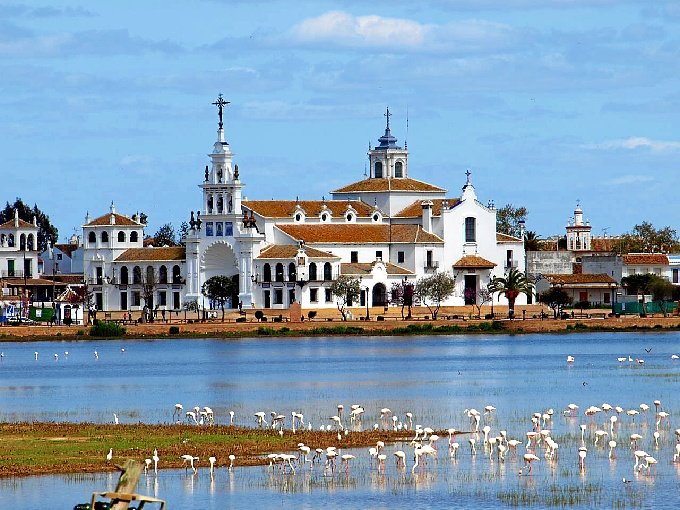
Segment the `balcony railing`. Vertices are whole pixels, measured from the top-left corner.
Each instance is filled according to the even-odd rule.
[[[430,261],[425,263],[424,268],[425,271],[432,271],[436,270],[439,266],[439,261]]]
[[[510,268],[516,269],[518,266],[518,261],[516,260],[506,260],[505,265],[505,269],[512,269]]]
[[[0,276],[4,277],[5,278],[23,278],[24,276],[24,271],[22,270],[3,270],[1,271],[0,272]],[[30,271],[25,274],[26,278],[32,278],[34,274]]]

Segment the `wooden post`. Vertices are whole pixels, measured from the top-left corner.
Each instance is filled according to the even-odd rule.
[[[115,492],[129,494],[134,493],[142,472],[142,466],[139,462],[129,459],[120,468],[122,472],[115,490]],[[118,501],[111,506],[112,510],[127,510],[129,506],[130,501]]]

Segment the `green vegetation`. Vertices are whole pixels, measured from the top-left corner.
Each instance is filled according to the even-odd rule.
[[[180,333],[180,328],[177,326],[170,326],[169,330],[169,334],[172,335],[176,335]]]
[[[340,275],[333,283],[330,288],[331,293],[335,296],[337,308],[341,314],[343,321],[347,320],[347,313],[345,309],[349,304],[358,300],[361,292],[359,279],[348,275]],[[365,298],[368,299],[368,294]]]
[[[114,322],[106,321],[95,320],[93,326],[90,328],[89,335],[95,337],[119,337],[125,335],[126,329],[120,325]]]

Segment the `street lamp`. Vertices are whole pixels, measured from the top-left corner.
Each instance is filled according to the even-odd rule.
[[[364,288],[365,292],[366,313],[365,321],[369,321],[370,320],[369,307],[369,300],[368,302],[369,296],[369,289],[368,285]],[[360,277],[360,289],[361,287],[362,277]]]

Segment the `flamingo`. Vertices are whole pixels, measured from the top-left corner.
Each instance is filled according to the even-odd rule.
[[[235,415],[234,411],[229,411],[230,419],[230,426],[233,426],[234,424],[234,415]]]
[[[615,454],[614,449],[616,448],[617,444],[615,440],[611,440],[608,442],[609,448],[609,455],[608,455],[610,460],[615,459]]]
[[[342,418],[343,413],[344,409],[344,405],[342,404],[338,404],[337,407],[337,413],[340,418]]]
[[[414,451],[414,464],[412,467],[412,474],[414,473],[416,469],[419,465],[420,458],[423,453],[421,448],[415,448]]]
[[[513,450],[513,453],[516,458],[517,453],[516,450],[518,445],[522,444],[521,441],[520,441],[516,439],[510,439],[512,440],[508,440],[508,447]]]
[[[259,412],[254,413],[258,427],[264,426],[268,426],[268,424],[266,420],[265,419],[266,413],[262,411],[257,411]]]
[[[113,452],[112,448],[110,448],[108,454],[106,455],[106,459],[107,463],[111,462],[111,461],[113,457]]]
[[[612,415],[610,418],[610,433],[613,437],[615,429],[617,421],[618,420],[617,416]]]
[[[450,443],[449,447],[450,451],[450,457],[455,459],[456,457],[457,459],[457,452],[460,446],[458,442],[452,442],[454,443]]]
[[[345,471],[347,475],[349,472],[349,464],[350,460],[354,459],[355,457],[354,455],[348,454],[343,454],[341,457],[341,462],[345,464]]]
[[[658,450],[659,447],[659,443],[660,433],[657,431],[656,430],[653,434],[655,445]]]
[[[405,415],[408,421],[408,429],[412,429],[413,427],[413,419],[412,421],[413,416],[411,412],[406,412]]]
[[[630,435],[631,447],[633,447],[637,448],[638,444],[638,441],[642,439],[642,436],[639,434],[635,433]]]
[[[198,461],[199,459],[198,457],[194,457],[191,455],[185,454],[180,457],[183,461],[183,466],[185,466],[185,473],[188,469],[190,466],[194,474],[196,474],[197,470],[194,464],[194,461]],[[189,465],[186,465],[188,461]]]
[[[673,462],[675,463],[679,461],[680,461],[680,443],[676,443],[675,448],[675,453],[673,457]]]
[[[475,438],[469,438],[468,440],[470,445],[471,455],[476,455],[476,449],[475,445],[476,441]]]
[[[645,459],[646,464],[645,465],[648,475],[650,474],[650,470],[653,465],[655,472],[656,474],[656,465],[658,462],[654,457],[650,456],[646,456]]]
[[[342,424],[341,419],[339,416],[335,415],[333,416],[331,416],[330,419],[334,422],[335,422],[337,429],[341,431],[345,429],[344,428]]]
[[[585,471],[586,463],[587,448],[585,447],[580,447],[578,452],[579,458],[579,465],[581,472]]]
[[[208,459],[210,463],[210,473],[211,477],[213,476],[214,472],[214,466],[217,460],[216,457],[212,456]]]
[[[144,470],[145,474],[148,474],[148,470],[152,462],[153,461],[149,458],[146,458],[144,462],[145,462],[145,466]]]
[[[528,473],[531,474],[532,470],[532,468],[531,463],[540,459],[535,455],[531,453],[525,453],[523,457],[525,462],[525,468],[528,468]]]
[[[573,356],[569,355],[567,357],[567,363],[570,364],[574,363],[575,359]]]
[[[176,403],[174,407],[173,415],[173,419],[174,419],[176,415],[178,418],[180,417],[182,412],[183,412],[183,405],[180,403]]]
[[[569,414],[571,417],[575,416],[576,411],[578,411],[579,407],[578,405],[571,403],[567,405],[567,410],[564,412]]]
[[[396,467],[399,468],[401,467],[404,468],[406,467],[406,455],[402,450],[398,450],[393,453],[394,457],[395,455]]]
[[[605,438],[603,437],[607,436],[607,432],[603,430],[596,430],[595,433],[595,438],[594,445],[597,446],[599,438]]]
[[[230,471],[234,470],[233,469],[234,462],[236,458],[237,457],[233,454],[231,454],[228,456],[230,463],[228,469]]]
[[[636,450],[634,453],[635,459],[634,470],[638,470],[639,471],[642,467],[641,460],[648,456],[648,454],[644,451],[640,450]]]
[[[119,424],[119,420],[117,414],[115,413],[113,413],[113,416],[114,424],[117,425]]]
[[[154,474],[157,474],[157,468],[159,460],[160,460],[158,454],[157,449],[154,449],[154,453],[152,457],[153,463],[154,461]]]

